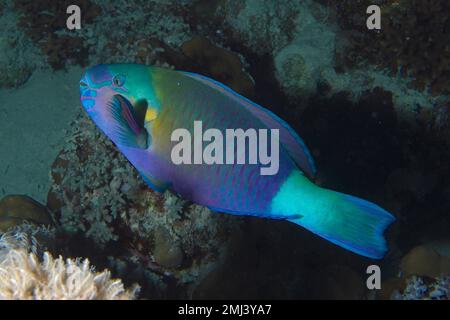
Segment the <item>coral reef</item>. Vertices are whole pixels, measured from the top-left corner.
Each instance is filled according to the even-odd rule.
[[[276,55],[275,60],[276,76],[284,90],[289,96],[294,97],[301,95],[307,95],[316,90],[318,80],[314,78],[313,74],[310,69],[310,67],[305,61],[297,46],[290,46],[283,49],[280,53]]]
[[[2,3],[4,6],[0,15],[0,24],[2,27],[2,31],[0,34],[0,52],[3,52],[0,56],[0,88],[8,88],[17,87],[23,84],[37,67],[42,65],[44,59],[40,56],[39,51],[34,45],[30,39],[25,35],[23,31],[17,29],[16,22],[18,20],[17,13],[13,11],[13,6],[10,0],[7,0]]]
[[[241,61],[252,58],[254,64],[260,59],[272,59],[271,64],[263,63],[259,67],[265,67],[264,77],[275,77],[288,96],[297,102],[297,108],[324,83],[329,87],[329,94],[345,91],[351,92],[356,99],[365,91],[380,87],[393,92],[396,109],[414,111],[417,106],[431,107],[442,103],[442,96],[433,97],[408,88],[408,80],[387,75],[382,71],[368,65],[342,73],[338,73],[340,60],[335,61],[336,53],[343,52],[341,48],[346,41],[345,37],[339,34],[333,20],[330,5],[311,0],[301,2],[289,0],[277,1],[209,1],[155,1],[139,2],[139,13],[134,8],[134,4],[126,1],[104,1],[84,0],[79,3],[84,13],[82,29],[74,31],[64,30],[64,15],[56,15],[52,12],[64,8],[66,2],[48,4],[43,0],[31,4],[16,0],[16,9],[22,13],[21,26],[48,57],[50,64],[57,69],[69,63],[87,64],[127,62],[136,62],[163,66],[203,73],[227,84],[246,96],[253,97],[253,82],[250,76],[242,71]],[[338,8],[344,12],[358,9],[362,2],[355,3],[343,2]],[[49,11],[30,17],[39,4],[45,4]],[[445,88],[445,81],[439,77],[435,82]],[[42,18],[45,23],[37,22]],[[394,12],[398,8],[392,5]],[[253,74],[260,74],[254,69]]]
[[[252,63],[257,63],[261,60],[265,61],[259,65],[248,68],[255,79],[257,90],[259,84],[271,77],[276,79],[275,83],[271,82],[271,90],[275,90],[274,85],[279,84],[292,106],[301,112],[308,103],[308,99],[318,93],[329,97],[342,91],[350,93],[350,98],[355,102],[367,91],[380,87],[392,93],[395,108],[400,112],[410,116],[418,107],[431,108],[446,104],[447,97],[440,95],[433,97],[425,91],[421,92],[410,87],[411,79],[388,74],[386,71],[368,63],[357,65],[342,72],[342,61],[336,57],[338,52],[351,57],[351,52],[345,51],[348,35],[340,30],[335,24],[332,4],[328,4],[323,1],[287,1],[280,2],[260,1],[243,1],[238,4],[231,1],[225,1],[219,5],[217,12],[222,12],[225,18],[223,26],[224,43],[230,43],[248,58],[252,56]],[[260,25],[248,23],[252,14],[264,23]],[[350,1],[338,2],[350,7],[361,5]],[[273,25],[289,25],[288,32]],[[257,68],[264,68],[265,72],[260,75]],[[365,18],[365,8],[359,16]],[[267,15],[261,12],[273,12],[277,14]],[[261,90],[267,90],[266,86],[261,86]],[[258,94],[265,95],[264,91]]]
[[[6,254],[11,250],[23,250],[34,253],[38,255],[42,255],[44,251],[49,251],[54,252],[56,243],[57,233],[56,229],[53,225],[53,220],[47,208],[31,198],[26,196],[8,195],[3,198],[0,202],[0,256]]]
[[[18,26],[24,29],[26,33],[35,44],[40,47],[42,51],[47,57],[48,63],[55,69],[63,68],[67,63],[71,63],[83,65],[87,64],[88,52],[88,46],[76,32],[66,34],[66,21],[67,17],[66,12],[67,7],[73,3],[69,0],[59,1],[37,0],[39,1],[14,0],[16,10],[21,13]],[[99,6],[89,0],[81,0],[76,3],[81,9],[83,16],[83,24],[90,24],[101,12]]]
[[[280,1],[262,0],[251,0],[247,1],[222,1],[217,9],[216,14],[225,17],[225,25],[231,27],[233,37],[238,39],[239,42],[244,42],[249,47],[257,48],[260,53],[270,53],[275,52],[287,45],[292,38],[295,27],[294,20],[300,11],[300,7],[297,1],[285,0]]]
[[[61,256],[56,259],[46,251],[41,262],[34,253],[29,253],[25,250],[12,249],[5,254],[0,256],[0,299],[5,300],[68,300],[125,300],[134,299],[137,293],[138,287],[126,291],[120,280],[112,279],[109,271],[95,272],[87,259],[82,261],[69,259],[64,260]]]
[[[184,21],[182,17],[176,15],[176,8],[185,6],[184,1],[141,1],[137,4],[124,0],[98,0],[93,2],[102,10],[101,23],[88,24],[79,31],[79,35],[83,40],[88,49],[90,64],[107,63],[144,63],[152,65],[165,65],[165,59],[160,58],[167,52],[177,48],[190,37],[190,28]]]
[[[17,225],[0,234],[0,255],[5,254],[9,251],[15,249],[23,249],[41,256],[44,251],[55,252],[56,236],[56,229],[54,228],[42,225],[37,226],[37,225],[26,223]]]
[[[185,0],[143,1],[109,0],[81,0],[83,29],[74,31],[65,30],[65,11],[66,2],[7,0],[0,21],[6,32],[0,35],[0,73],[0,87],[21,85],[37,67],[45,67],[45,57],[52,68],[62,68],[71,64],[135,62],[201,73],[222,82],[286,119],[310,147],[319,169],[318,184],[368,198],[392,212],[399,218],[387,234],[390,252],[380,264],[384,274],[381,298],[423,299],[448,297],[448,260],[429,243],[437,239],[448,239],[450,202],[450,124],[448,95],[448,17],[444,15],[449,6],[442,1],[378,1],[383,11],[383,32],[367,32],[365,24],[367,1],[290,0],[274,1]],[[50,229],[38,224],[47,222],[42,216],[32,217],[31,210],[15,210],[16,218],[0,210],[0,255],[23,248],[39,257],[46,251],[66,257],[87,257],[95,266],[108,269],[127,285],[137,281],[142,285],[141,297],[150,298],[363,298],[369,296],[364,284],[366,260],[348,253],[286,222],[218,215],[204,208],[185,201],[170,192],[160,194],[150,191],[136,171],[89,119],[81,115],[67,130],[65,144],[51,168],[51,186],[47,202],[56,222]],[[27,255],[25,261],[38,261]]]
[[[45,300],[54,299],[132,299],[136,297],[139,287],[135,285],[131,290],[125,290],[121,280],[111,279],[111,273],[107,270],[99,273],[94,271],[88,260],[74,259],[68,259],[64,261],[62,257],[54,259],[51,253],[60,250],[58,232],[55,228],[50,226],[50,219],[47,209],[30,198],[23,196],[6,196],[0,203],[1,213],[9,213],[9,215],[2,215],[1,220],[8,222],[0,232],[0,300],[21,299]]]
[[[450,259],[436,252],[431,244],[426,244],[415,247],[402,257],[397,267],[398,271],[397,276],[391,278],[382,282],[382,290],[378,294],[378,299],[397,299],[406,300],[429,299],[448,299],[450,284]]]
[[[337,59],[342,65],[352,67],[358,64],[364,64],[366,60],[383,68],[388,68],[395,74],[399,71],[401,75],[413,78],[412,85],[422,92],[428,86],[432,94],[448,94],[450,86],[448,75],[450,71],[450,51],[448,44],[450,40],[449,29],[450,22],[448,14],[450,8],[450,4],[447,0],[429,1],[416,0],[406,1],[394,1],[384,0],[378,2],[382,10],[382,30],[378,32],[367,32],[365,9],[374,2],[366,0],[364,1],[341,1],[337,2],[329,1],[328,5],[335,11],[339,25],[348,33],[349,45],[342,50],[337,52]]]
[[[67,237],[80,237],[92,242],[91,252],[95,256],[99,250],[109,255],[110,263],[128,264],[142,267],[149,278],[151,288],[161,295],[167,295],[167,281],[175,282],[178,287],[178,295],[187,295],[189,285],[195,285],[221,258],[226,248],[228,239],[239,224],[239,218],[214,214],[206,208],[183,201],[171,193],[158,194],[150,190],[141,179],[136,171],[89,119],[83,116],[72,124],[65,147],[54,164],[52,170],[53,185],[48,197],[48,206],[55,213],[56,219],[63,229]]]

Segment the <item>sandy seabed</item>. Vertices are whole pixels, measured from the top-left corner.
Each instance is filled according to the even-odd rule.
[[[50,182],[49,178],[50,166],[63,146],[65,131],[69,124],[81,110],[79,99],[78,83],[82,73],[82,68],[74,67],[64,71],[37,70],[24,85],[15,89],[0,89],[0,197],[9,194],[26,194],[41,202],[45,202]]]

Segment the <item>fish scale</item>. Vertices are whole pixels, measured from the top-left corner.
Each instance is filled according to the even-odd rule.
[[[182,101],[176,101],[176,96],[172,95],[167,95],[167,99],[162,99],[161,104],[164,110],[164,105],[172,105],[177,107],[170,109],[173,117],[175,126],[167,125],[170,131],[179,128],[187,128],[193,130],[193,121],[201,119],[203,126],[203,132],[209,128],[216,128],[224,132],[228,128],[233,128],[231,124],[235,118],[236,111],[236,106],[226,102],[226,96],[219,104],[235,111],[228,113],[229,117],[221,117],[227,120],[219,122],[218,117],[213,117],[214,113],[204,111],[211,110],[211,102],[206,93],[197,100],[193,101],[186,99]],[[239,167],[228,165],[223,165],[219,170],[224,177],[220,185],[211,181],[213,188],[205,188],[205,197],[210,197],[213,189],[218,187],[218,191],[214,192],[224,196],[227,201],[227,206],[232,205],[229,203],[234,203],[233,208],[241,205],[239,198],[239,193],[246,193],[250,190],[253,195],[252,188],[257,188],[257,185],[245,180],[239,184],[234,183],[237,180],[241,180],[244,172]],[[185,166],[183,170],[191,175],[192,179],[196,179],[200,177],[208,177],[209,167],[192,165],[190,166]],[[240,116],[240,122],[245,125],[241,126],[245,129],[254,127],[254,122],[248,113]],[[190,86],[193,80],[184,82],[176,88],[166,88],[167,92],[174,92],[177,88],[178,91],[183,89],[194,92]],[[259,201],[259,206],[258,210],[262,212],[267,210],[268,201],[265,202]],[[227,188],[221,188],[221,185],[235,190],[232,197],[228,197],[228,192],[222,192]],[[166,114],[161,118],[161,122],[165,122],[168,115]],[[266,179],[275,180],[280,177],[267,177]],[[156,134],[154,140],[160,139]],[[259,127],[264,128],[260,123]],[[188,92],[187,96],[192,96]],[[276,185],[275,181],[271,181]]]

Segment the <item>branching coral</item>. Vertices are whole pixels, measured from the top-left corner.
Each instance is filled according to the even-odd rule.
[[[0,234],[0,255],[2,255],[13,249],[22,249],[37,254],[41,254],[45,251],[53,249],[56,235],[56,229],[44,225],[38,226],[25,222],[10,229],[6,232]]]
[[[55,260],[48,250],[52,250],[56,240],[56,229],[43,225],[38,226],[26,222],[9,229],[6,233],[0,234],[0,299],[34,299],[38,300],[47,299],[133,299],[137,293],[139,287],[135,286],[129,291],[125,290],[121,281],[112,279],[108,269],[97,274],[87,259],[83,261],[79,259],[68,259],[64,262],[61,256]],[[43,257],[42,262],[38,257]]]
[[[87,259],[83,261],[68,259],[65,262],[61,256],[56,259],[49,253],[45,251],[42,262],[38,258],[34,253],[28,253],[23,249],[18,250],[14,249],[9,251],[6,255],[0,256],[0,299],[57,300],[69,299],[86,300],[102,299],[111,300],[127,300],[135,298],[137,291],[137,287],[129,291],[125,289],[121,281],[111,278],[110,272],[106,270],[102,272],[94,272]]]

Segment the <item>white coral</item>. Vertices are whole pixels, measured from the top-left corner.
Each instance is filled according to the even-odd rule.
[[[42,263],[35,254],[22,249],[14,249],[9,251],[6,255],[0,257],[0,299],[57,300],[65,300],[69,299],[86,300],[100,299],[111,300],[123,300],[134,299],[137,292],[137,287],[129,291],[125,290],[124,286],[121,280],[111,279],[111,273],[107,270],[99,273],[94,272],[87,259],[83,261],[68,259],[65,262],[61,256],[56,259],[52,257],[50,253],[45,252]]]

